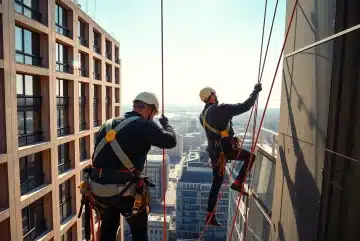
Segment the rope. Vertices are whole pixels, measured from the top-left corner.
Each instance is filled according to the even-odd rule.
[[[165,185],[166,177],[166,171],[167,171],[165,167],[165,149],[163,149],[162,152],[163,159],[162,172],[163,194],[164,193],[163,213],[164,214],[163,229],[163,240],[165,241],[167,240],[166,229],[166,197],[167,185]],[[161,71],[162,91],[162,114],[164,114],[164,56],[163,37],[163,0],[161,0]]]
[[[217,201],[215,205],[215,207],[213,211],[212,211],[210,216],[204,228],[204,229],[200,235],[198,241],[200,241],[207,229],[208,225],[216,210],[217,205],[222,196],[223,196],[224,192],[223,190],[218,196]],[[245,140],[249,126],[253,112],[254,108],[254,106],[251,110],[250,116],[248,121],[246,129],[244,135],[243,140],[241,144],[240,149],[242,149],[243,144],[245,141]],[[225,187],[227,187],[229,183],[230,179],[230,176],[231,175],[229,175],[224,184]],[[234,161],[232,165],[232,167],[230,171],[230,174],[233,172],[234,166],[235,168],[236,161]],[[237,155],[236,159],[238,159],[240,152]]]
[[[285,47],[290,30],[293,20],[298,2],[298,0],[296,0],[293,8],[289,23],[287,29],[287,30],[283,44],[280,55],[279,56],[278,61],[274,75],[270,89],[264,110],[256,136],[255,142],[251,149],[251,155],[250,159],[252,159],[257,143],[261,129],[264,119],[269,102],[277,74],[281,61],[282,57]],[[238,202],[240,202],[242,194],[243,194],[243,188],[242,188],[240,193],[239,194]],[[235,216],[233,220],[232,225],[234,225],[238,213],[237,211]],[[246,172],[248,174],[249,170],[250,165],[248,165]],[[245,220],[245,225],[247,222],[248,217],[246,215]],[[232,235],[232,230],[229,236],[230,238]],[[244,239],[245,241],[246,239],[246,235]],[[244,182],[242,184],[244,187]],[[239,206],[239,204],[236,205]]]

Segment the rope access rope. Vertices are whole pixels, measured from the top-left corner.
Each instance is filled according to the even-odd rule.
[[[255,142],[251,149],[251,155],[250,159],[251,159],[255,150],[256,146],[259,136],[264,119],[269,102],[277,74],[281,61],[285,47],[290,30],[293,20],[298,2],[298,0],[296,0],[294,4],[294,5],[290,19],[285,37],[281,51],[279,56],[278,61],[274,75],[270,89],[267,99],[266,103],[262,117],[260,121],[259,127],[257,132]],[[240,202],[242,194],[243,194],[243,188],[242,188],[240,193],[239,194],[238,202]],[[238,211],[236,211],[236,215],[235,215],[232,223],[234,224],[237,217]],[[248,174],[250,165],[247,167],[246,174],[247,172]],[[245,223],[246,223],[248,218],[246,215],[245,219]],[[232,234],[232,231],[229,236],[230,238]],[[245,241],[246,239],[246,235],[244,239]],[[244,182],[242,184],[244,187]],[[236,205],[239,206],[239,204]]]
[[[163,213],[164,217],[163,226],[163,240],[165,241],[167,240],[166,229],[166,195],[167,185],[165,185],[167,171],[165,167],[165,149],[163,149],[162,152],[163,161],[162,172],[163,194],[164,193]],[[164,114],[164,56],[163,37],[163,0],[161,0],[161,71],[162,91],[162,114]]]

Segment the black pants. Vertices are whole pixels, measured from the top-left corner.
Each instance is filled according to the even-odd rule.
[[[145,209],[139,213],[135,216],[130,216],[132,212],[132,208],[134,203],[134,197],[129,197],[116,196],[109,198],[95,197],[99,203],[104,204],[108,206],[104,211],[101,228],[100,241],[116,241],[116,236],[117,232],[120,222],[120,213],[124,216],[130,227],[132,234],[132,241],[148,241],[147,229],[148,227],[148,217]]]
[[[208,207],[207,212],[211,212],[214,210],[217,200],[220,189],[223,182],[224,176],[219,176],[219,167],[220,167],[217,163],[219,155],[219,152],[215,151],[209,153],[211,159],[213,170],[213,180],[209,195],[208,202]],[[253,160],[255,159],[255,155],[254,154],[251,163],[250,160],[251,152],[248,151],[244,149],[243,148],[238,156],[238,152],[234,151],[225,154],[228,161],[229,160],[243,161],[243,164],[238,175],[235,179],[241,181],[242,183],[245,179],[246,175],[246,171],[249,165],[251,166],[248,168],[251,168],[254,162]]]

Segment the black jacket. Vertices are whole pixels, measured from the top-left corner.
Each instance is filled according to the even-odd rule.
[[[152,146],[166,149],[170,149],[176,146],[176,137],[172,127],[169,124],[162,129],[155,122],[144,119],[137,112],[129,112],[125,114],[125,119],[134,116],[139,116],[140,118],[130,123],[119,132],[116,136],[118,142],[122,149],[132,162],[137,170],[143,170],[147,154]],[[108,143],[101,151],[93,161],[93,166],[97,168],[112,170],[126,170],[126,169],[116,155]],[[104,138],[106,131],[104,127],[98,135],[95,146],[96,147],[100,141]],[[121,121],[121,119],[114,119],[113,124],[114,129]]]
[[[206,119],[207,123],[214,128],[220,131],[222,131],[226,129],[229,122],[230,122],[229,137],[224,138],[221,141],[222,146],[225,152],[230,151],[231,149],[231,140],[233,139],[234,133],[232,126],[232,118],[245,112],[249,111],[254,104],[258,95],[258,91],[254,90],[246,101],[242,103],[232,104],[206,104],[199,118],[201,125],[203,124],[202,119],[202,114],[204,114],[207,108],[208,108],[212,105],[215,105],[207,112]],[[220,141],[221,137],[216,134],[205,128],[206,135],[208,140],[208,151],[211,151],[215,150],[215,141]]]

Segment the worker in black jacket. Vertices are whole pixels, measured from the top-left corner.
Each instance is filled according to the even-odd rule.
[[[159,121],[162,128],[152,121],[154,116],[158,113],[159,107],[159,103],[157,98],[153,93],[147,92],[142,92],[133,100],[133,111],[125,114],[124,118],[114,119],[110,123],[110,129],[104,126],[99,132],[96,142],[91,175],[91,183],[95,199],[99,204],[103,205],[103,213],[100,238],[101,241],[115,241],[120,219],[120,213],[124,216],[130,227],[133,241],[148,241],[147,231],[148,213],[144,207],[134,216],[133,209],[136,198],[132,195],[125,195],[124,192],[117,192],[117,195],[108,194],[116,190],[120,191],[124,190],[125,184],[134,180],[134,173],[140,174],[144,168],[146,158],[151,146],[168,149],[172,148],[176,146],[176,137],[172,127],[170,126],[167,118],[163,114]],[[116,133],[116,127],[121,125],[125,120],[129,123]],[[130,160],[131,170],[123,163],[127,164],[124,159]],[[119,145],[124,154],[120,154],[116,144]],[[113,140],[116,143],[108,142]],[[102,142],[107,143],[111,144],[102,144]]]
[[[254,158],[250,162],[250,152],[244,149],[239,150],[239,140],[234,137],[234,132],[232,126],[232,118],[245,112],[249,111],[256,101],[258,94],[262,89],[261,84],[257,84],[249,98],[245,102],[236,104],[219,104],[215,90],[209,87],[203,88],[200,92],[200,99],[206,104],[200,116],[200,121],[205,130],[208,142],[207,150],[213,167],[213,180],[208,199],[208,213],[205,220],[210,223],[208,225],[220,226],[216,219],[215,214],[212,215],[216,204],[218,195],[223,181],[226,160],[240,160],[244,162],[239,173],[235,181],[230,187],[232,189],[240,192],[246,175],[246,171],[248,166],[251,168]],[[247,195],[245,191],[242,194]]]

